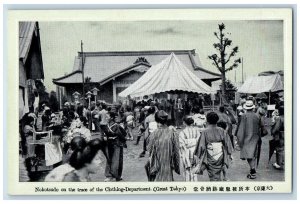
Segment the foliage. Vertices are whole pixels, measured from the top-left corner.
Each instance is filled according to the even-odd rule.
[[[218,69],[221,74],[222,80],[222,86],[221,88],[223,99],[226,100],[226,72],[230,71],[238,67],[239,63],[241,62],[241,58],[235,59],[234,58],[238,52],[239,51],[238,46],[233,47],[230,51],[230,49],[232,45],[232,40],[231,40],[226,36],[231,34],[227,32],[225,35],[225,27],[224,23],[222,23],[218,25],[218,32],[214,32],[215,37],[218,39],[218,42],[213,44],[213,45],[217,52],[207,57],[214,62],[211,63]]]
[[[226,90],[236,91],[237,89],[238,88],[233,85],[235,84],[231,84],[233,83],[229,80],[226,80],[225,84],[226,86]]]

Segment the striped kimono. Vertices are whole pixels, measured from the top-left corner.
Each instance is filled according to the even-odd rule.
[[[180,166],[179,145],[178,136],[175,131],[167,126],[161,126],[153,132],[150,136],[151,138],[149,144],[149,150],[150,156],[148,164],[148,176],[152,177],[151,181],[174,181],[173,175],[173,171],[180,175]]]
[[[179,133],[179,143],[181,160],[183,165],[184,171],[184,175],[185,181],[197,181],[197,175],[192,173],[191,170],[191,164],[193,161],[194,157],[194,153],[196,146],[197,142],[201,136],[201,132],[199,128],[192,126],[187,126],[186,128]]]

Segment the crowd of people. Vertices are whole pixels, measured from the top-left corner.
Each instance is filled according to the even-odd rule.
[[[261,138],[270,133],[273,137],[276,155],[276,162],[272,165],[277,169],[284,169],[284,107],[283,100],[279,100],[275,110],[272,114],[272,122],[270,132],[266,129],[265,118],[268,112],[262,102],[250,96],[241,99],[236,109],[230,106],[220,106],[217,111],[209,110],[205,112],[201,102],[194,101],[184,102],[179,98],[173,102],[169,100],[153,100],[136,102],[133,106],[124,105],[116,106],[108,106],[105,102],[98,101],[86,107],[79,103],[75,104],[66,102],[61,112],[53,114],[47,105],[43,104],[39,115],[35,109],[24,116],[20,123],[20,145],[22,154],[27,155],[32,150],[26,146],[26,141],[31,138],[35,131],[45,131],[52,130],[61,136],[60,142],[63,150],[64,156],[61,162],[54,166],[53,170],[45,177],[45,181],[90,181],[90,174],[97,173],[100,165],[105,165],[105,182],[122,181],[124,147],[127,148],[127,143],[136,139],[133,144],[138,145],[143,138],[143,144],[139,157],[147,157],[145,165],[145,175],[149,181],[174,181],[174,172],[183,176],[185,181],[198,181],[198,175],[202,175],[206,170],[210,181],[228,181],[227,170],[231,165],[233,151],[240,151],[240,158],[247,161],[249,168],[249,173],[245,176],[249,179],[256,179],[256,175],[262,143]]]

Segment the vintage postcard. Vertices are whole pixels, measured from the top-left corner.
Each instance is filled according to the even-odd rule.
[[[293,152],[292,141],[293,94],[292,59],[292,9],[212,9],[68,10],[8,10],[8,66],[6,70],[8,78],[8,113],[7,117],[8,167],[8,191],[10,195],[69,195],[118,194],[161,194],[292,193]]]

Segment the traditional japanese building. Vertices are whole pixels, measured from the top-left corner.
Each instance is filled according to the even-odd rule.
[[[39,27],[38,22],[20,22],[19,25],[19,119],[26,113],[29,111],[29,107],[31,106],[33,101],[29,99],[29,95],[33,93],[32,92],[35,87],[35,80],[44,80],[44,74],[42,56],[40,40]]]
[[[137,51],[115,52],[85,52],[83,53],[79,52],[77,57],[75,57],[73,69],[69,74],[52,80],[57,86],[58,95],[61,102],[62,95],[65,95],[69,101],[74,101],[71,95],[77,91],[82,94],[83,81],[82,72],[85,80],[85,93],[95,87],[99,89],[97,99],[104,100],[109,103],[113,103],[119,100],[118,94],[129,86],[144,74],[151,66],[159,63],[167,57],[173,52],[185,66],[189,69],[201,80],[202,80],[210,86],[212,81],[219,80],[221,75],[204,69],[197,53],[193,50],[166,50],[162,51]]]

